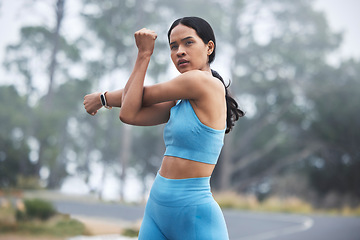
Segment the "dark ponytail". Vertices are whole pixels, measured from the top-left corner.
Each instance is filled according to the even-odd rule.
[[[171,32],[177,25],[182,24],[186,26],[194,29],[205,44],[206,44],[210,41],[214,41],[214,48],[212,53],[209,57],[208,64],[212,63],[215,57],[216,43],[215,35],[209,23],[203,19],[198,17],[186,17],[175,20],[168,31],[168,39],[170,43],[170,36]],[[244,116],[244,112],[238,108],[238,104],[235,99],[231,97],[228,91],[228,88],[230,84],[226,85],[222,77],[215,71],[211,70],[213,76],[219,79],[224,85],[226,93],[227,113],[227,118],[226,123],[227,121],[226,133],[229,133],[232,129],[234,125],[235,121],[237,121],[240,117]]]
[[[235,123],[240,117],[244,116],[244,112],[243,111],[239,109],[238,104],[235,99],[231,96],[228,90],[229,85],[230,87],[230,82],[227,86],[225,83],[222,77],[216,71],[211,69],[212,75],[220,80],[223,84],[225,88],[225,91],[226,95],[225,95],[227,107],[226,129],[225,133],[229,133],[232,129]]]

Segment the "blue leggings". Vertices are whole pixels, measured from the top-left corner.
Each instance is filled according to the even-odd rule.
[[[146,207],[144,216],[139,235],[139,240],[219,240],[228,240],[229,238],[224,218],[221,210],[218,204],[214,200],[210,191],[210,177],[181,179],[168,179],[163,177],[158,173],[153,184]]]

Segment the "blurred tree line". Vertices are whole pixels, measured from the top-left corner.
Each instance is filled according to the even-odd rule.
[[[133,127],[122,124],[118,119],[118,110],[100,111],[95,118],[87,115],[82,105],[83,95],[94,91],[113,90],[123,87],[131,71],[136,54],[133,33],[143,27],[154,29],[158,34],[155,51],[148,72],[148,83],[169,80],[173,66],[170,61],[166,32],[175,18],[194,15],[207,19],[213,27],[217,37],[218,53],[213,68],[218,66],[228,72],[232,83],[231,91],[247,114],[237,124],[233,132],[226,136],[224,147],[212,179],[213,188],[217,191],[232,191],[256,194],[260,200],[272,195],[287,196],[297,196],[310,202],[317,207],[340,207],[344,205],[358,206],[360,197],[360,151],[358,145],[360,141],[360,114],[356,111],[360,98],[360,60],[346,59],[336,64],[329,64],[329,56],[341,46],[342,35],[331,31],[323,13],[313,9],[313,1],[259,0],[254,1],[236,0],[206,0],[173,2],[164,0],[102,0],[83,0],[78,15],[84,26],[72,25],[65,29],[64,24],[68,17],[67,13],[74,3],[66,0],[53,0],[50,6],[52,20],[35,26],[25,25],[20,29],[20,40],[7,46],[4,66],[14,79],[13,84],[0,84],[0,98],[3,103],[0,107],[0,187],[34,187],[34,182],[48,188],[59,188],[67,176],[80,176],[88,186],[95,166],[102,166],[102,185],[108,173],[117,176],[122,184],[126,183],[127,168],[135,169],[139,179],[143,182],[144,194],[147,190],[146,178],[155,174],[160,165],[164,148],[162,137],[162,126],[148,127]],[[69,38],[69,33],[83,31],[74,39]],[[102,187],[95,189],[101,196]],[[27,6],[26,11],[31,11],[31,7]],[[122,186],[120,196],[124,195]]]

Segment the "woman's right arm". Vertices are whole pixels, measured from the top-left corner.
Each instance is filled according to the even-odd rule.
[[[84,97],[84,101],[83,103],[86,110],[89,114],[94,115],[97,113],[97,112],[102,106],[100,98],[101,93],[99,92],[96,92],[89,94]],[[106,93],[106,97],[107,105],[111,107],[121,107],[122,101],[122,97],[123,89],[119,89],[119,90],[108,92]]]
[[[145,91],[143,102],[142,104],[144,108],[142,114],[144,121],[143,121],[137,125],[158,125],[166,121],[162,119],[168,119],[171,107],[175,105],[174,101],[165,102],[153,104],[147,104],[149,97]],[[84,97],[84,106],[86,110],[89,114],[94,116],[102,106],[100,98],[101,92],[95,92],[90,94],[89,94]],[[111,107],[122,107],[122,96],[124,89],[121,89],[113,91],[107,91],[106,96],[107,105]]]

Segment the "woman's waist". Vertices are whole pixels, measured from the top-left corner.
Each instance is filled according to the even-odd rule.
[[[160,175],[165,178],[172,179],[178,179],[197,178],[210,177],[214,169],[215,165],[213,164],[209,164],[195,161],[171,156],[164,156],[161,167],[159,171]]]
[[[211,202],[213,199],[211,192],[210,185],[210,177],[191,178],[181,179],[171,179],[163,177],[159,172],[157,175],[153,184],[150,194],[150,198],[160,204],[164,206],[184,206],[197,205]]]

